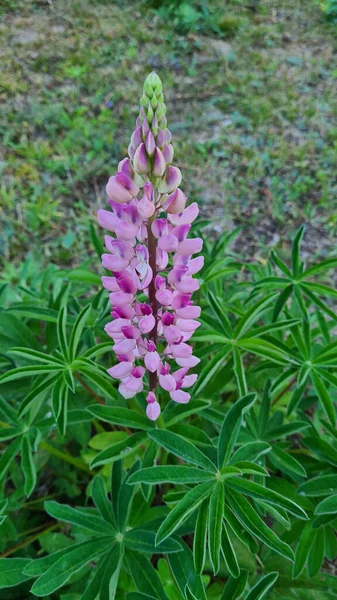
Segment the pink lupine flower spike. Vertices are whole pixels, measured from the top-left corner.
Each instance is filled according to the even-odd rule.
[[[192,202],[186,209],[186,198],[179,186],[181,182],[181,171],[172,165],[174,151],[171,142],[171,134],[166,125],[166,114],[161,79],[152,72],[145,81],[140,111],[128,150],[129,156],[119,163],[117,173],[109,179],[106,190],[112,210],[98,210],[98,221],[111,235],[105,235],[106,252],[102,257],[102,265],[113,274],[102,278],[103,287],[109,291],[113,320],[106,325],[105,331],[114,341],[113,349],[117,358],[117,364],[107,370],[111,377],[120,380],[119,391],[124,398],[130,398],[143,391],[145,374],[148,382],[147,405],[146,413],[149,419],[156,420],[161,411],[158,399],[158,388],[165,390],[173,401],[185,404],[191,399],[188,390],[195,382],[198,376],[188,370],[198,364],[199,359],[193,355],[189,340],[199,325],[200,308],[192,302],[192,293],[199,289],[198,280],[193,276],[203,268],[203,257],[199,254],[202,249],[202,239],[188,237],[191,225],[198,215],[198,205]],[[147,298],[146,302],[139,300],[141,294]]]

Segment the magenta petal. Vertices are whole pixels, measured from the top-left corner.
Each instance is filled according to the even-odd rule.
[[[151,404],[152,403],[156,402],[156,397],[155,395],[151,390],[147,395],[146,399],[147,403]]]
[[[171,291],[167,289],[163,290],[158,290],[155,295],[156,298],[159,303],[163,306],[170,306],[172,301],[173,295]]]
[[[121,331],[122,327],[131,325],[131,321],[129,319],[123,318],[118,318],[113,321],[106,324],[104,328],[105,332],[109,335],[116,333],[121,333]]]
[[[184,404],[188,403],[191,397],[189,393],[185,392],[182,390],[177,390],[170,393],[170,395],[171,399],[178,403]]]
[[[160,359],[159,355],[157,351],[153,351],[155,352],[149,352],[145,355],[144,360],[145,365],[150,372],[155,372],[158,368],[160,363]]]
[[[181,172],[179,168],[171,166],[168,166],[166,171],[165,178],[161,182],[158,190],[162,193],[169,193],[173,192],[177,188],[178,188],[181,182],[182,178]]]
[[[182,242],[187,236],[190,230],[191,226],[192,225],[186,224],[181,224],[183,225],[179,225],[172,230],[172,234],[176,236],[179,242]]]
[[[179,343],[181,344],[175,344],[171,345],[171,352],[174,357],[179,358],[188,358],[190,357],[192,353],[192,349],[189,345],[184,343]]]
[[[128,376],[132,370],[133,366],[132,362],[122,362],[107,370],[107,371],[112,378],[118,379],[122,379]]]
[[[132,339],[125,339],[121,341],[116,343],[113,347],[114,352],[117,354],[123,354],[132,351],[136,346],[136,340]]]
[[[102,276],[101,279],[103,286],[103,287],[109,291],[113,292],[118,291],[120,290],[119,286],[115,277]]]
[[[197,217],[199,213],[199,209],[198,204],[195,202],[191,204],[184,210],[182,215],[179,220],[179,224],[187,224],[192,223]]]
[[[128,189],[121,184],[118,180],[117,175],[110,178],[106,186],[106,190],[107,196],[119,204],[130,202],[133,196]]]
[[[158,238],[168,233],[168,226],[167,219],[163,218],[159,218],[161,219],[155,219],[152,224],[151,226],[151,230],[153,234],[156,238]]]
[[[123,221],[123,220],[119,219],[116,225],[115,230],[116,236],[121,240],[131,240],[135,237],[137,236],[138,230],[139,229],[137,225]]]
[[[124,269],[128,266],[128,261],[118,256],[110,254],[103,254],[102,257],[102,263],[103,267],[111,271],[116,271],[116,272],[120,271]]]
[[[155,152],[156,146],[156,144],[152,131],[150,130],[147,135],[146,137],[145,144],[146,151],[149,156],[152,157]]]
[[[134,168],[136,172],[141,174],[146,173],[148,172],[150,168],[150,164],[147,155],[144,143],[141,143],[137,148],[134,155],[133,162]]]
[[[176,382],[172,375],[168,374],[164,375],[159,375],[159,383],[162,388],[169,392],[174,391],[176,388]]]
[[[132,325],[128,326],[125,326],[121,327],[121,330],[124,335],[127,339],[139,339],[139,338],[141,334],[138,328]]]
[[[172,300],[172,308],[175,310],[183,308],[187,306],[191,298],[191,294],[184,294],[177,292],[179,293],[174,294],[174,296]]]
[[[166,162],[163,154],[160,149],[156,146],[155,151],[153,169],[153,174],[157,177],[161,177],[164,175],[166,168]]]
[[[133,294],[121,292],[113,292],[109,295],[109,299],[113,307],[114,306],[121,306],[130,305],[133,301],[134,297]]]
[[[200,360],[198,357],[191,355],[193,356],[191,356],[187,358],[177,358],[176,361],[179,366],[184,367],[188,367],[190,368],[196,366],[198,363],[199,365]]]
[[[174,234],[168,234],[159,238],[158,243],[158,247],[162,250],[167,252],[171,252],[175,251],[178,245],[178,241]]]
[[[175,283],[175,285],[176,289],[180,292],[185,293],[191,292],[192,293],[198,290],[200,286],[198,280],[193,278],[189,276],[185,276],[180,282]]]
[[[192,387],[197,380],[198,376],[197,374],[193,374],[185,376],[182,382],[182,386],[183,388],[187,388]]]
[[[186,204],[186,200],[187,200],[185,195],[179,187],[166,199],[164,206],[165,210],[170,214],[180,214],[184,209]]]
[[[174,325],[169,325],[171,326],[164,327],[163,333],[166,340],[170,345],[178,342],[181,338],[181,333],[179,329]]]
[[[152,314],[143,317],[140,319],[138,324],[140,331],[144,334],[148,333],[153,330],[153,329],[155,325],[155,319],[153,315]]]
[[[203,268],[204,264],[204,256],[200,256],[190,260],[188,264],[188,275],[193,275],[197,273]]]
[[[113,212],[101,209],[97,211],[97,216],[98,222],[101,226],[110,231],[113,232],[115,231],[115,227],[118,220],[118,218]]]
[[[176,311],[177,317],[185,319],[194,319],[199,318],[201,313],[201,309],[199,306],[189,305],[184,308],[181,308]]]
[[[158,402],[148,403],[146,410],[146,414],[149,419],[153,421],[155,421],[159,416],[161,411],[160,406]]]

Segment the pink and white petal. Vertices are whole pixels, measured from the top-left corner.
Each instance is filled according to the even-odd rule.
[[[176,388],[176,382],[173,376],[169,374],[165,374],[167,375],[159,375],[159,385],[164,389],[169,392],[174,391]]]
[[[157,351],[153,351],[155,352],[147,352],[144,358],[144,361],[145,365],[150,372],[155,372],[158,368],[160,364],[160,357]]]
[[[179,366],[183,367],[187,367],[191,368],[199,364],[200,360],[199,358],[193,355],[189,356],[191,357],[185,358],[176,358],[176,362]]]
[[[138,324],[140,331],[144,334],[148,333],[153,330],[153,329],[155,325],[155,318],[152,314],[143,317],[140,319]]]
[[[148,418],[152,421],[156,421],[159,416],[161,412],[161,411],[159,403],[155,401],[148,404],[146,408],[146,414]]]
[[[184,391],[180,389],[172,392],[170,394],[171,399],[178,403],[184,404],[188,403],[191,397],[189,393]]]
[[[107,371],[112,378],[119,379],[123,379],[129,375],[130,374],[133,367],[133,363],[131,362],[122,362],[107,370]]]

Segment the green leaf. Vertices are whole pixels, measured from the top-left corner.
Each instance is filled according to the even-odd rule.
[[[185,461],[202,467],[209,471],[216,472],[216,467],[212,461],[199,449],[190,442],[179,435],[167,430],[162,430],[156,429],[148,433],[149,437],[170,452],[181,458]]]
[[[192,598],[186,594],[188,594],[187,587],[196,599],[200,600],[207,600],[207,598],[202,581],[201,576],[195,572],[193,557],[192,553],[186,544],[182,541],[182,551],[178,553],[168,555],[168,560],[172,573],[183,598]]]
[[[243,474],[251,474],[260,475],[265,477],[266,475],[268,478],[269,474],[268,471],[261,466],[252,462],[248,461],[240,461],[235,463],[235,465],[242,475]]]
[[[293,277],[292,273],[290,271],[287,266],[279,257],[274,250],[271,253],[271,257],[273,261],[276,265],[288,278],[292,279]]]
[[[110,552],[107,557],[106,562],[106,566],[105,571],[102,577],[99,593],[99,600],[105,600],[109,597],[109,600],[115,600],[120,570],[124,552],[124,548],[121,544],[117,544]]]
[[[236,578],[232,576],[229,577],[226,584],[222,595],[220,600],[238,600],[242,595],[245,589],[247,581],[248,573],[247,571],[241,571],[240,575]]]
[[[59,374],[48,377],[46,377],[40,382],[35,382],[31,390],[23,400],[20,405],[18,412],[18,416],[22,416],[26,413],[29,408],[31,403],[36,399],[37,399],[40,394],[47,391],[51,386],[55,384],[59,377]]]
[[[224,332],[227,337],[232,338],[232,328],[226,312],[223,305],[219,299],[211,292],[209,292],[208,297],[209,303],[221,326]]]
[[[29,497],[35,489],[36,483],[36,469],[33,458],[31,445],[28,434],[22,437],[21,450],[21,464],[25,479],[24,491],[26,496]]]
[[[262,600],[270,589],[272,588],[278,578],[279,574],[278,572],[271,572],[261,578],[254,586],[250,591],[245,600]]]
[[[246,395],[248,391],[244,367],[241,354],[237,347],[234,346],[233,349],[234,369],[234,373],[236,378],[238,389],[240,396]]]
[[[11,442],[7,447],[1,456],[0,461],[0,481],[4,480],[5,475],[9,468],[13,460],[19,451],[21,444],[21,439],[22,438],[18,437]]]
[[[76,356],[78,345],[80,341],[83,331],[91,310],[91,305],[89,304],[82,309],[77,318],[73,327],[70,338],[69,347],[69,354],[70,362],[74,360]]]
[[[286,303],[293,291],[293,286],[294,285],[290,284],[282,291],[278,298],[278,299],[275,304],[272,320],[275,321],[283,308],[286,304]]]
[[[111,566],[114,567],[114,565],[111,565],[111,558],[115,558],[116,561],[116,555],[120,556],[120,548],[116,545],[111,552],[101,557],[95,570],[94,575],[89,584],[86,588],[84,593],[81,595],[80,600],[97,600],[99,594],[102,586],[102,582],[105,581],[105,577],[106,572],[111,573]]]
[[[254,537],[245,529],[241,523],[230,509],[226,503],[224,513],[226,522],[230,528],[236,536],[249,550],[251,554],[257,554],[259,549],[258,545]]]
[[[276,552],[293,561],[293,553],[290,547],[286,543],[281,540],[276,535],[264,522],[258,515],[246,498],[233,490],[227,490],[227,498],[228,496],[230,506],[235,515],[247,530]]]
[[[93,560],[105,552],[109,549],[108,542],[109,538],[101,537],[100,539],[92,540],[76,546],[78,547],[62,555],[34,584],[31,591],[35,595],[39,597],[45,597],[61,587],[67,582],[72,575],[76,573],[89,562]]]
[[[301,276],[301,279],[306,279],[323,271],[337,266],[337,258],[328,258],[330,259],[323,260],[304,271]]]
[[[223,345],[220,351],[217,352],[206,364],[202,369],[198,377],[198,379],[193,389],[195,395],[199,395],[206,386],[213,378],[220,368],[222,366],[223,366],[227,356],[232,346],[227,345]]]
[[[296,279],[300,275],[301,271],[300,256],[299,256],[301,240],[302,240],[305,228],[302,225],[296,234],[292,244],[291,258],[292,266],[293,273]]]
[[[336,419],[336,415],[334,405],[329,393],[323,381],[318,375],[316,371],[312,370],[310,376],[318,397],[329,420],[331,425],[335,426]]]
[[[148,431],[154,428],[153,422],[142,414],[128,408],[105,406],[99,404],[87,406],[87,409],[91,414],[103,421],[127,427]]]
[[[112,506],[108,498],[107,493],[105,482],[102,477],[98,476],[94,478],[92,486],[92,496],[94,503],[100,514],[103,520],[107,521],[109,523],[114,527],[116,526],[112,510]]]
[[[330,514],[336,514],[337,512],[337,494],[333,494],[327,498],[323,499],[318,505],[315,510],[315,514],[319,515]]]
[[[0,589],[13,587],[31,578],[31,576],[24,573],[24,569],[32,560],[28,558],[0,558]]]
[[[98,367],[95,367],[93,362],[93,366],[82,365],[77,369],[83,374],[92,382],[109,397],[117,401],[117,392],[113,386],[113,382],[111,378],[102,374]]]
[[[142,444],[146,441],[146,434],[141,431],[131,435],[123,440],[112,445],[98,453],[91,462],[90,468],[94,468],[98,466],[113,462],[118,460],[132,453]]]
[[[225,522],[223,522],[221,537],[221,549],[225,563],[230,574],[233,578],[238,578],[240,574],[240,569],[236,557],[232,544],[231,540],[229,536],[227,527]]]
[[[309,550],[307,562],[307,568],[309,577],[311,578],[318,574],[322,565],[324,557],[324,530],[322,526],[316,530],[316,533],[314,539]]]
[[[311,479],[305,482],[300,485],[297,491],[299,494],[311,497],[316,497],[329,495],[337,492],[337,474],[329,474],[325,475],[322,475]]]
[[[84,542],[79,542],[63,548],[45,556],[34,560],[31,560],[24,570],[25,574],[34,577],[38,576],[42,574],[50,568],[60,558],[66,554],[77,550],[81,548]],[[91,539],[85,542],[86,545],[90,545]]]
[[[270,359],[271,361],[281,365],[286,366],[289,364],[290,360],[285,354],[281,348],[263,339],[257,338],[250,338],[240,338],[237,343],[239,347],[252,353]]]
[[[193,543],[193,551],[194,567],[197,574],[201,574],[203,570],[205,562],[206,556],[207,525],[208,515],[208,499],[205,499],[201,504],[199,508],[198,513],[195,529]]]
[[[253,393],[245,396],[236,401],[231,407],[225,417],[220,432],[218,446],[218,464],[219,468],[222,468],[229,458],[237,439],[242,419],[242,415],[254,404],[257,395]]]
[[[209,548],[210,559],[213,567],[213,572],[215,576],[220,569],[220,554],[221,536],[224,507],[224,499],[225,491],[222,483],[218,482],[214,487],[209,502],[208,532]]]
[[[157,600],[168,600],[157,572],[147,558],[136,552],[125,551],[125,557],[128,570],[138,590],[146,594],[151,594]]]
[[[18,347],[14,347],[10,349],[9,354],[12,354],[26,358],[28,360],[37,360],[45,363],[57,365],[60,368],[64,368],[64,362],[60,359],[51,355],[43,353],[30,348]]]
[[[337,450],[330,444],[324,440],[320,438],[313,436],[308,436],[303,439],[304,444],[312,450],[316,454],[321,458],[326,461],[335,466],[337,466]]]
[[[232,489],[238,491],[255,499],[283,508],[295,516],[300,519],[307,519],[307,516],[304,510],[294,502],[283,495],[257,483],[248,479],[241,478],[237,479],[229,479],[225,484]]]
[[[193,414],[193,415],[205,410],[210,406],[210,403],[205,401],[199,400],[191,400],[188,404],[182,405],[172,401],[168,403],[164,410],[162,414],[164,420],[167,427],[170,427],[175,424],[181,421],[189,416]]]
[[[65,361],[69,361],[69,351],[67,339],[67,333],[66,329],[67,321],[67,309],[65,305],[60,310],[57,322],[57,335],[60,348]]]
[[[180,543],[176,540],[168,537],[165,541],[158,545],[155,542],[156,534],[154,531],[150,531],[143,529],[134,529],[125,533],[123,540],[125,544],[130,550],[151,554],[167,553],[178,552],[182,550]]]
[[[329,561],[330,560],[334,560],[337,555],[337,538],[335,535],[334,531],[331,527],[327,526],[328,527],[324,527],[324,540],[325,554]]]
[[[267,296],[264,297],[254,304],[243,316],[239,321],[235,328],[233,337],[236,339],[239,337],[251,327],[253,323],[255,323],[261,315],[264,312],[269,309],[270,305],[277,296],[279,294],[275,292]]]
[[[60,504],[54,501],[46,501],[44,504],[44,508],[49,515],[60,521],[64,521],[76,526],[80,527],[88,531],[93,535],[109,535],[113,536],[115,534],[115,530],[111,523],[109,523],[100,517],[93,514],[89,514],[81,511],[81,510],[65,505]]]
[[[6,383],[10,381],[17,380],[26,377],[30,377],[34,375],[57,372],[61,372],[61,367],[54,365],[40,365],[26,366],[17,368],[10,370],[3,374],[0,378],[0,383]]]
[[[58,318],[58,312],[57,310],[29,305],[25,303],[20,303],[9,308],[9,311],[18,314],[21,318],[24,317],[31,319],[39,320],[49,322],[56,323]]]
[[[158,484],[166,482],[178,484],[199,483],[204,481],[215,480],[214,472],[208,472],[194,467],[179,465],[170,465],[166,466],[157,466],[141,469],[130,477],[129,484],[144,483]]]
[[[125,528],[128,522],[132,503],[135,492],[135,487],[128,485],[129,480],[133,473],[139,469],[140,465],[140,461],[138,459],[132,466],[130,470],[126,474],[122,482],[118,493],[117,508],[117,522],[120,530],[123,531]]]
[[[306,477],[306,472],[302,465],[293,456],[289,454],[285,451],[279,446],[275,444],[272,448],[272,450],[269,454],[268,457],[271,462],[276,468],[284,472],[290,476],[295,478],[302,477]]]
[[[314,537],[314,533],[310,523],[307,523],[304,527],[301,533],[296,549],[292,575],[294,579],[298,578],[304,569],[309,551]]]
[[[204,482],[187,492],[184,497],[172,510],[161,525],[158,531],[156,540],[158,545],[159,544],[173,533],[179,526],[182,522],[186,520],[188,516],[194,512],[202,501],[210,495],[213,487],[213,482]]]
[[[229,462],[234,465],[238,462],[247,460],[252,461],[257,460],[260,456],[270,452],[271,446],[267,442],[261,441],[252,441],[254,442],[249,442],[240,446],[238,450],[234,453]]]

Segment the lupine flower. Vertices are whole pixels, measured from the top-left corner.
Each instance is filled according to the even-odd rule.
[[[189,340],[199,325],[200,308],[193,303],[192,294],[199,289],[198,280],[193,277],[203,266],[203,256],[194,256],[202,251],[202,239],[188,237],[191,225],[199,213],[196,202],[186,207],[186,197],[179,187],[181,180],[180,170],[172,164],[174,152],[171,142],[171,134],[166,124],[166,113],[161,80],[152,72],[145,81],[140,110],[128,150],[129,155],[119,163],[117,173],[109,179],[106,189],[111,210],[98,210],[98,223],[113,235],[105,235],[106,252],[102,257],[102,264],[113,276],[102,276],[103,287],[110,292],[111,312],[113,320],[106,325],[105,331],[114,341],[113,349],[118,363],[107,371],[112,377],[120,380],[119,391],[124,398],[130,398],[147,388],[147,417],[156,421],[161,411],[157,397],[162,387],[176,403],[186,403],[191,399],[188,390],[195,383],[197,375],[188,373],[200,360],[194,356]]]

